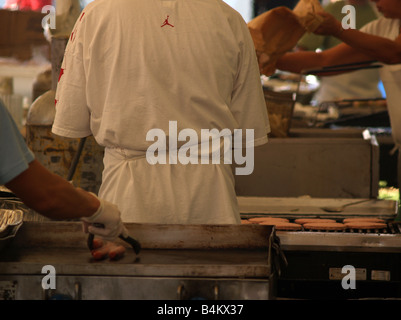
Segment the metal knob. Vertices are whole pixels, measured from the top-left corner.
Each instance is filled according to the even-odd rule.
[[[214,288],[214,300],[218,300],[219,298],[219,289],[218,285],[215,285]]]
[[[183,285],[179,285],[177,289],[177,298],[178,300],[182,300],[183,293],[184,287]]]

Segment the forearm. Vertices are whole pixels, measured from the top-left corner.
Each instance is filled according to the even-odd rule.
[[[319,68],[324,66],[324,62],[320,53],[309,51],[300,51],[288,53],[283,56],[279,58],[276,64],[277,69],[290,72],[296,73],[300,73],[305,70],[315,68]]]
[[[326,35],[331,35],[337,38],[347,45],[353,48],[355,51],[368,57],[372,60],[377,60],[389,64],[394,64],[401,63],[401,36],[399,36],[393,40],[359,31],[355,29],[344,29],[341,23],[331,15],[323,12],[319,14],[325,19],[315,31],[315,34]]]
[[[324,67],[346,64],[359,63],[373,59],[369,56],[344,43],[342,43],[332,48],[318,53],[314,52],[295,52],[287,53],[277,61],[277,68],[284,71],[299,73],[304,70],[317,69]],[[330,72],[332,73],[318,74],[321,76],[331,76],[339,73]]]
[[[29,168],[7,184],[5,185],[12,191],[28,206],[34,210],[47,217],[53,219],[75,219],[85,216],[89,216],[95,213],[100,204],[97,198],[82,190],[77,189],[64,179],[46,169],[36,160],[29,164]]]
[[[390,40],[385,38],[364,33],[354,29],[347,29],[338,33],[337,37],[344,42],[363,53],[371,57],[372,59],[380,61],[387,64],[394,64],[401,63],[401,45],[400,41],[396,41]]]
[[[77,219],[83,217],[88,217],[94,214],[100,205],[100,201],[94,196],[79,188],[76,188],[65,180],[59,181],[54,183],[43,195],[41,199],[42,203],[38,205],[41,207],[38,212],[52,219]],[[34,202],[38,204],[38,201]]]

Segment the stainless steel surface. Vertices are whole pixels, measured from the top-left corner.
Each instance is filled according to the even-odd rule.
[[[224,299],[267,299],[272,297],[275,275],[272,246],[273,228],[269,226],[195,225],[161,225],[127,224],[128,231],[142,243],[142,250],[138,256],[128,249],[123,258],[116,261],[94,261],[86,247],[86,238],[80,222],[24,222],[17,236],[0,257],[0,291],[16,299],[33,299],[54,298],[61,294],[73,299],[78,296],[82,299],[167,299],[202,297]],[[57,276],[57,291],[42,290],[41,282],[44,277],[42,268],[48,265],[53,266]],[[177,291],[180,286],[181,294],[177,296]],[[129,246],[122,241],[122,245]]]
[[[282,268],[277,280],[277,298],[282,299],[378,299],[401,299],[401,274],[400,270],[401,246],[401,225],[394,221],[398,214],[398,203],[394,201],[369,199],[360,199],[369,201],[346,207],[343,212],[326,212],[320,208],[327,206],[341,206],[353,200],[347,199],[318,199],[306,197],[298,198],[239,198],[241,214],[244,218],[259,216],[286,217],[291,223],[298,218],[329,218],[342,223],[344,218],[359,217],[379,218],[386,221],[386,228],[375,230],[357,230],[347,229],[339,231],[310,231],[302,229],[298,231],[277,231],[277,236],[280,240],[280,245],[285,255],[288,264]],[[347,266],[355,271],[351,276],[357,282],[354,290],[345,290],[342,284],[348,275],[342,269]]]
[[[270,246],[270,237],[272,236],[273,230],[271,226],[265,226],[219,225],[202,225],[144,224],[126,223],[127,230],[134,237],[141,242],[143,249],[234,249],[255,249],[268,250]],[[18,236],[12,244],[16,250],[31,248],[71,248],[87,250],[86,245],[86,235],[82,231],[82,226],[80,222],[53,221],[37,222],[26,221],[20,231]],[[125,242],[118,240],[123,245],[129,247]]]
[[[357,199],[352,206],[345,206],[341,212],[326,212],[322,207],[341,207],[352,202],[348,199],[319,199],[306,197],[292,198],[243,197],[239,197],[238,200],[242,217],[245,218],[257,216],[270,216],[283,217],[292,221],[298,218],[329,218],[341,223],[344,218],[359,217],[373,217],[382,219],[388,224],[386,228],[375,230],[355,230],[327,231],[323,232],[317,231],[277,231],[282,250],[315,251],[360,252],[401,252],[401,224],[394,221],[398,213],[398,201],[370,199]]]
[[[381,233],[377,234],[359,233],[325,232],[290,232],[278,231],[277,234],[281,242],[281,246],[284,251],[288,250],[311,251],[326,251],[349,252],[401,252],[401,234],[385,234]]]
[[[351,202],[340,206],[332,207],[322,207],[323,210],[327,212],[343,212],[346,207],[358,204],[364,202],[370,201],[371,200],[363,200],[358,201],[354,202]]]
[[[254,148],[254,170],[251,176],[235,176],[236,188],[237,195],[241,196],[276,197],[295,197],[307,195],[316,198],[374,198],[378,196],[379,176],[379,163],[380,149],[373,135],[370,140],[365,140],[362,136],[356,137],[351,134],[348,138],[343,134],[337,134],[336,130],[327,130],[331,133],[325,135],[314,131],[314,135],[308,131],[303,137],[300,132],[297,137],[275,138],[270,139],[268,144]]]
[[[53,289],[43,290],[41,284],[43,275],[28,276],[24,275],[13,276],[0,276],[0,298],[19,300],[67,299],[80,300],[144,300],[148,299],[157,300],[184,300],[197,298],[211,300],[228,300],[232,299],[241,300],[245,299],[258,300],[265,300],[270,299],[269,290],[265,289],[270,285],[267,281],[255,279],[245,281],[237,279],[184,278],[144,277],[83,276],[57,276],[57,287],[63,289]]]
[[[240,211],[243,216],[260,215],[306,218],[341,218],[353,216],[375,217],[382,218],[386,220],[391,219],[395,219],[398,212],[398,201],[358,198],[354,199],[342,198],[314,198],[307,196],[303,197],[237,197],[240,208]],[[321,207],[340,207],[351,202],[364,201],[350,207],[346,207],[342,212],[327,212]]]
[[[57,248],[33,249],[29,248],[25,250],[20,249],[14,253],[8,253],[6,257],[0,258],[0,274],[9,272],[19,274],[37,274],[45,264],[54,266],[59,274],[78,275],[96,275],[164,277],[232,277],[267,278],[270,274],[268,253],[264,251],[236,250],[156,250],[143,250],[138,257],[134,254],[127,251],[124,257],[117,261],[93,261],[88,250],[68,248],[61,249]]]

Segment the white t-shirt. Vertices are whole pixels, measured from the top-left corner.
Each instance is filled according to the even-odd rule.
[[[380,70],[380,76],[386,93],[387,105],[391,123],[392,131],[392,135],[396,145],[401,147],[401,110],[400,106],[401,98],[401,64],[397,64],[395,65],[384,65]],[[362,32],[394,40],[400,35],[400,20],[396,19],[388,19],[383,17],[368,24],[361,29]]]
[[[106,147],[105,170],[99,195],[118,204],[126,221],[141,222],[209,223],[238,223],[239,217],[235,196],[233,177],[227,165],[192,165],[187,167],[178,165],[160,165],[152,166],[143,159],[146,151],[154,142],[146,140],[146,134],[153,129],[165,131],[168,141],[170,121],[176,122],[178,132],[188,128],[194,130],[200,138],[202,129],[216,130],[254,129],[254,146],[267,143],[267,134],[270,130],[254,46],[246,24],[237,12],[220,0],[112,0],[97,0],[87,6],[76,23],[66,49],[56,95],[56,113],[53,129],[54,134],[75,138],[93,134],[98,143]],[[161,182],[150,181],[150,177]]]
[[[56,95],[56,116],[53,128],[54,133],[70,137],[81,137],[93,134],[99,144],[109,147],[118,147],[145,152],[151,143],[146,141],[146,134],[150,129],[159,128],[168,133],[169,121],[177,121],[178,129],[190,128],[197,131],[201,129],[246,128],[255,129],[255,144],[260,140],[265,142],[268,125],[260,82],[253,45],[245,23],[237,12],[220,0],[163,1],[159,0],[142,1],[138,0],[97,0],[87,6],[76,24],[67,47],[62,67],[63,71]],[[162,26],[167,18],[170,25]]]

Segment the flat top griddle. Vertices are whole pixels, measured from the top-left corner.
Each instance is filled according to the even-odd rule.
[[[312,231],[308,230],[290,231],[277,231],[277,235],[280,239],[281,249],[285,251],[291,250],[353,252],[390,252],[397,253],[401,252],[401,234],[399,224],[396,220],[398,212],[398,201],[371,199],[339,199],[302,197],[294,198],[238,197],[242,218],[261,217],[267,216],[287,218],[290,222],[294,222],[298,218],[327,218],[342,222],[344,218],[371,217],[383,219],[387,223],[387,227],[382,230],[356,230],[352,232],[348,230],[340,231]],[[352,203],[341,212],[327,212],[321,208],[329,206],[337,207]]]
[[[109,275],[181,277],[224,277],[247,278],[268,278],[271,273],[271,261],[270,238],[274,229],[270,226],[220,226],[148,225],[137,224],[127,225],[130,233],[142,243],[142,251],[137,255],[124,242],[120,244],[127,246],[127,251],[122,259],[115,261],[105,260],[99,261],[93,260],[86,243],[80,222],[25,222],[13,241],[2,253],[0,257],[0,274],[40,274],[43,265],[51,265],[55,267],[58,274],[73,275]]]
[[[23,274],[40,274],[43,265],[53,265],[59,274],[70,275],[103,275],[138,276],[185,277],[228,277],[267,278],[270,274],[268,253],[260,250],[216,250],[212,251],[198,250],[152,250],[146,249],[141,252],[138,257],[128,250],[122,259],[115,261],[104,260],[98,261],[91,259],[89,251],[80,249],[28,249],[11,252],[0,258],[0,274],[8,273]]]

